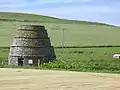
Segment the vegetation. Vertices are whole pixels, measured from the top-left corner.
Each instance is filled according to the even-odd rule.
[[[69,24],[88,24],[93,25],[91,24],[96,25],[102,25],[109,26],[113,26],[113,25],[102,23],[95,22],[85,21],[71,20],[60,19],[58,18],[48,16],[44,16],[36,14],[30,14],[22,13],[18,13],[4,12],[0,12],[0,21],[10,21],[25,22],[32,22],[47,23],[60,23],[64,24],[62,23],[66,24],[64,23]]]
[[[116,73],[120,73],[120,60],[118,59],[113,59],[112,56],[115,53],[120,53],[120,39],[119,41],[120,35],[120,27],[115,26],[101,23],[83,21],[67,20],[44,16],[38,15],[29,14],[13,13],[9,13],[1,12],[0,15],[0,64],[0,68],[4,67],[27,68],[38,68],[36,67],[28,67],[30,66],[24,67],[8,66],[7,63],[9,48],[9,47],[12,43],[14,36],[15,35],[17,30],[20,25],[27,24],[44,25],[48,31],[48,34],[51,39],[52,45],[54,45],[57,58],[56,60],[50,63],[46,64],[42,64],[39,69],[59,69],[77,71],[84,71],[105,72]],[[63,34],[62,30],[65,29],[64,34],[65,34],[64,43],[66,48],[61,48],[62,44],[62,40]]]
[[[120,73],[120,59],[113,59],[112,56],[114,53],[120,53],[120,47],[109,47],[107,48],[63,48],[65,49],[56,48],[55,50],[57,57],[58,58],[54,61],[50,63],[46,64],[42,64],[40,67],[40,69],[49,69],[56,70],[54,69],[65,70],[78,71],[82,71],[87,72],[85,71],[94,72],[103,72],[116,73]],[[0,65],[0,67],[4,67],[21,68],[36,68],[38,67],[33,67],[27,66],[23,67],[13,66],[9,66],[7,65],[7,61],[8,49],[1,49],[0,52],[0,60],[1,62],[4,61],[4,65]]]
[[[80,21],[76,21],[73,24],[71,20],[66,20],[54,18],[49,17],[45,16],[35,15],[29,14],[11,13],[0,13],[0,18],[12,19],[16,19],[16,20],[16,21],[4,21],[0,21],[0,47],[8,47],[10,46],[12,41],[13,41],[14,36],[19,26],[23,24],[31,24],[44,25],[48,31],[48,34],[51,39],[52,45],[56,46],[54,47],[62,46],[62,37],[63,33],[62,31],[63,27],[65,29],[64,34],[65,32],[65,38],[64,40],[65,46],[96,46],[113,45],[120,45],[120,39],[119,41],[120,35],[120,27],[115,27],[115,26],[92,23],[85,21],[86,22]],[[29,20],[27,21],[34,20],[38,20],[41,22],[24,22],[24,21],[24,20]],[[19,19],[23,21],[23,22],[17,21]],[[46,22],[42,22],[45,21],[46,19]],[[65,21],[66,23],[62,22]]]

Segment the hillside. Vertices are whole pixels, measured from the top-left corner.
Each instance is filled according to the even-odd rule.
[[[92,22],[82,21],[68,20],[60,19],[52,17],[38,15],[30,14],[16,13],[12,13],[0,12],[0,47],[6,46],[10,46],[10,45],[12,42],[14,36],[16,32],[18,27],[23,24],[30,24],[45,25],[46,29],[48,30],[48,34],[51,39],[52,44],[55,46],[61,46],[62,44],[62,30],[63,28],[66,29],[65,34],[65,38],[64,40],[65,46],[74,46],[95,45],[119,45],[120,43],[120,39],[119,41],[120,35],[120,28],[116,26],[106,24],[102,23]]]
[[[0,20],[3,21],[11,21],[26,22],[32,22],[47,23],[60,23],[64,24],[62,23],[69,24],[86,24],[99,25],[112,26],[114,25],[111,25],[103,23],[94,22],[84,21],[71,20],[61,19],[53,17],[48,16],[44,16],[36,14],[32,14],[20,13],[16,13],[4,12],[0,12]]]

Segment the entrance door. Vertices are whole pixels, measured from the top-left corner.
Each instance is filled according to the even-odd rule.
[[[23,66],[23,62],[24,58],[18,58],[18,66]]]

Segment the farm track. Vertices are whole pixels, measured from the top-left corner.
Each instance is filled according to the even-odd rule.
[[[118,74],[112,74],[98,73],[80,72],[76,72],[60,71],[42,70],[37,70],[25,69],[27,70],[21,69],[11,69],[3,68],[1,69],[0,70],[0,90],[120,90],[120,75]]]

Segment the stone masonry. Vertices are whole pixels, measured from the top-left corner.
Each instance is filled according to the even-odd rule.
[[[31,60],[34,62],[31,64],[36,65],[38,64],[38,60],[42,61],[39,63],[49,63],[47,62],[52,61],[56,58],[53,46],[51,46],[50,40],[48,36],[47,31],[44,26],[34,25],[21,25],[21,28],[19,29],[18,30],[12,45],[11,45],[9,54],[8,59],[8,64],[11,65],[17,65],[15,66],[21,65],[19,66],[29,65],[29,60]]]

